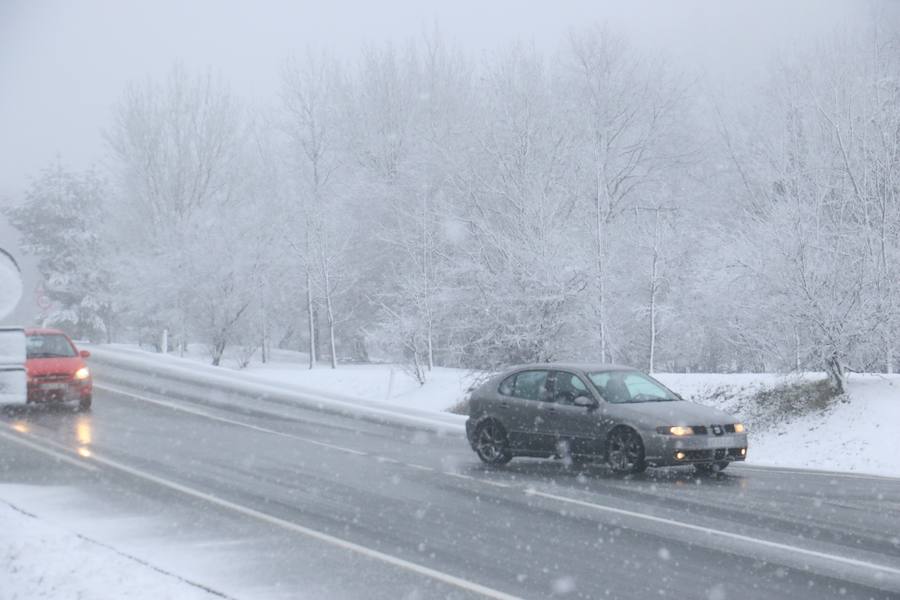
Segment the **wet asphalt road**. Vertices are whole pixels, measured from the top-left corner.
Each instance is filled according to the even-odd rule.
[[[502,470],[482,467],[461,436],[347,417],[204,386],[94,364],[98,386],[90,415],[43,408],[5,411],[0,422],[0,482],[75,488],[80,513],[146,520],[150,532],[176,549],[167,554],[124,534],[96,533],[100,540],[231,597],[278,598],[713,598],[900,598],[900,479],[734,466],[713,478],[696,478],[691,470],[651,470],[637,477],[615,477],[600,466],[578,471],[558,461],[515,460]],[[194,562],[175,558],[186,553]]]

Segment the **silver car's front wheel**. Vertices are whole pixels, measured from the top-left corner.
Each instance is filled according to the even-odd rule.
[[[644,448],[642,440],[639,434],[631,428],[620,427],[614,430],[609,436],[607,446],[607,458],[610,468],[617,473],[637,473],[642,472],[647,468],[644,459]]]
[[[506,431],[500,423],[491,419],[479,424],[473,434],[475,452],[483,462],[493,465],[501,465],[510,461],[512,457],[509,447]]]

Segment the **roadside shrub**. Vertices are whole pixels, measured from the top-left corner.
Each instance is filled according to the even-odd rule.
[[[838,401],[845,400],[845,395],[836,393],[827,379],[810,381],[806,380],[791,381],[771,388],[765,388],[748,397],[736,407],[736,411],[747,421],[748,427],[758,430],[764,430],[783,422],[808,414],[828,412]]]

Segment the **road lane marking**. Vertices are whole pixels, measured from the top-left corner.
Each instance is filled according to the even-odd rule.
[[[613,507],[539,491],[533,488],[525,488],[525,494],[554,500],[596,510],[630,517],[677,527],[706,534],[800,554],[853,566],[865,568],[900,576],[900,568],[893,567],[845,557],[782,543],[762,539],[676,520]]]
[[[361,456],[368,456],[367,452],[361,451],[316,440],[298,435],[258,426],[220,416],[214,415],[204,411],[187,407],[171,402],[151,398],[104,385],[102,386],[95,384],[95,386],[120,395],[132,397],[139,400],[213,420],[265,433],[288,438],[323,447]]]
[[[434,472],[436,470],[433,468],[428,466],[411,463],[403,463],[408,467],[419,470],[424,471],[430,472]]]
[[[804,475],[831,478],[837,478],[858,479],[900,483],[900,478],[882,475],[861,473],[808,469],[786,467],[770,466],[744,463],[734,467],[735,471],[739,472],[743,470],[750,471],[782,473],[792,475]]]
[[[265,513],[154,475],[107,458],[94,454],[91,458],[95,462],[181,493],[203,500],[207,502],[308,537],[409,571],[464,590],[497,600],[521,600],[519,597],[392,555]]]
[[[470,591],[476,591],[488,597],[508,599],[516,597],[448,574],[329,535],[228,501],[192,488],[166,480],[115,461],[91,454],[90,458],[97,462],[172,489],[273,524],[421,574]],[[738,534],[666,518],[538,491],[532,487],[526,487],[522,490],[526,496],[535,496],[610,513],[617,514],[762,546],[805,555],[857,567],[870,569],[900,576],[900,569],[883,565]],[[124,391],[124,394],[174,409],[225,422],[282,436],[294,438],[341,450],[345,448],[247,424],[185,408],[162,401],[141,397]],[[425,471],[430,471],[460,479],[472,480],[496,487],[509,488],[520,487],[458,473],[438,470],[430,467],[389,459],[385,461]],[[11,436],[0,431],[0,436],[33,448],[79,468],[96,471],[95,467],[25,440],[18,436]],[[33,434],[22,434],[40,439],[60,448],[67,453],[75,451],[63,445]],[[353,454],[372,455],[353,450]],[[372,457],[381,460],[385,458],[376,455]]]
[[[85,455],[95,462],[222,507],[307,536],[431,578],[467,591],[476,593],[498,600],[521,600],[519,597],[422,565],[357,544],[229,501],[201,491],[151,474],[111,459],[99,456],[94,451]],[[70,449],[53,441],[34,434],[22,433],[14,436],[0,430],[0,437],[5,438],[51,456],[68,464],[94,472],[98,470],[96,466],[82,462],[70,456],[71,452],[76,452],[81,449]],[[62,448],[59,452],[25,439],[25,435]],[[404,464],[388,458],[387,462]],[[473,479],[467,476],[459,475],[464,478]],[[210,415],[201,415],[213,418],[217,418]],[[375,457],[382,460],[386,457]],[[434,470],[428,467],[423,469]]]
[[[510,488],[514,486],[508,484],[487,479],[480,478],[456,472],[446,471],[442,471],[441,473],[448,476],[460,479],[475,481],[483,484],[501,488]]]
[[[65,453],[48,448],[30,441],[22,437],[29,434],[23,434],[13,435],[0,431],[0,437],[27,447],[33,450],[55,458],[55,459],[91,472],[96,472],[97,468],[80,460],[73,458],[68,455],[68,449],[64,450]]]
[[[670,525],[730,539],[802,554],[853,566],[872,569],[900,576],[900,569],[803,548],[706,527],[638,512],[621,509],[538,491],[527,486],[523,491],[527,495],[532,495],[567,503],[580,505],[597,510],[629,516],[636,518]],[[319,441],[257,426],[210,414],[199,410],[188,408],[169,402],[145,397],[140,395],[102,385],[104,389],[162,406],[234,425],[301,441],[319,446],[363,456],[371,456],[383,463],[399,464],[421,470],[430,470],[446,476],[474,481],[500,488],[511,488],[516,486],[475,477],[468,475],[405,463],[393,459]],[[755,470],[769,471],[774,470],[762,468]]]
[[[390,457],[379,455],[373,455],[367,452],[323,442],[301,436],[254,425],[232,419],[211,414],[202,410],[182,406],[172,402],[151,398],[104,385],[105,386],[96,386],[111,392],[145,401],[153,404],[241,427],[261,432],[297,440],[307,443],[360,456],[371,456],[380,463],[397,464],[422,470],[432,471],[445,475],[462,479],[475,480],[495,487],[510,488],[508,484],[486,480],[462,474],[446,471],[439,471],[430,467],[409,464]]]

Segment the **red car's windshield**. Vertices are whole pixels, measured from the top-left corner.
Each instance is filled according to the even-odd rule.
[[[28,336],[27,341],[27,358],[52,358],[73,357],[77,355],[75,349],[66,337],[60,334],[42,334]]]

